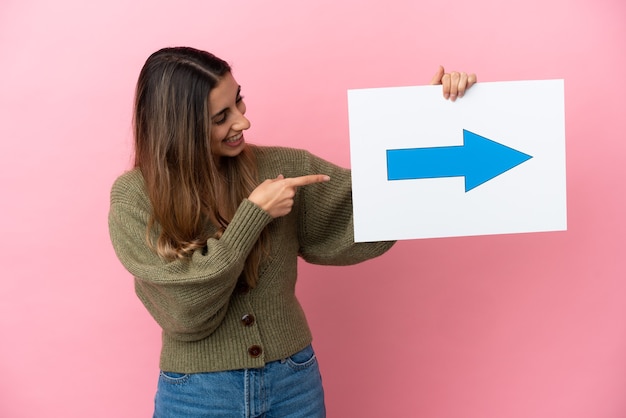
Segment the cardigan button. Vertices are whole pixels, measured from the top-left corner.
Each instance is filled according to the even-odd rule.
[[[242,316],[241,321],[243,325],[247,327],[251,326],[255,323],[255,319],[254,315],[250,314],[246,314]]]
[[[254,358],[258,358],[262,353],[262,351],[263,351],[261,347],[257,345],[253,345],[248,348],[248,352],[250,356]]]

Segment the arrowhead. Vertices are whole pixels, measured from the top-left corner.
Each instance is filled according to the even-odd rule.
[[[465,176],[465,191],[467,192],[493,178],[532,158],[531,156],[478,135],[466,130],[463,130],[464,145],[465,153],[464,157],[467,164]]]

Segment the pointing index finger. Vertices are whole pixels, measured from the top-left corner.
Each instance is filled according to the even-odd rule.
[[[285,180],[292,186],[298,187],[316,183],[325,182],[330,180],[330,176],[319,174],[315,174],[311,175],[307,175],[298,177],[289,178]]]

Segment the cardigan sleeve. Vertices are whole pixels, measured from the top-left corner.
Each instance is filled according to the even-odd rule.
[[[110,237],[117,256],[126,269],[135,277],[135,288],[138,296],[150,313],[168,335],[179,340],[192,341],[204,338],[212,333],[225,317],[231,295],[242,272],[247,257],[263,228],[271,221],[271,216],[247,199],[242,202],[231,222],[219,240],[211,238],[207,242],[207,251],[198,250],[188,259],[167,262],[160,258],[146,243],[146,228],[149,217],[150,207],[136,174],[122,176],[114,185],[111,194],[111,204],[109,214],[109,225]]]
[[[392,247],[395,241],[363,243],[354,243],[354,234],[351,177],[350,170],[339,167],[303,150],[303,160],[302,165],[305,169],[304,174],[327,174],[332,179],[328,182],[310,185],[301,188],[299,212],[299,230],[300,252],[301,257],[310,263],[332,265],[352,265],[379,256]]]

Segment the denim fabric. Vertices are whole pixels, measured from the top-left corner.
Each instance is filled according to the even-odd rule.
[[[318,364],[312,346],[308,347],[286,359],[268,363],[264,368],[205,373],[184,374],[161,371],[155,402],[154,418],[198,418],[202,417],[253,418],[325,418],[324,396]]]

